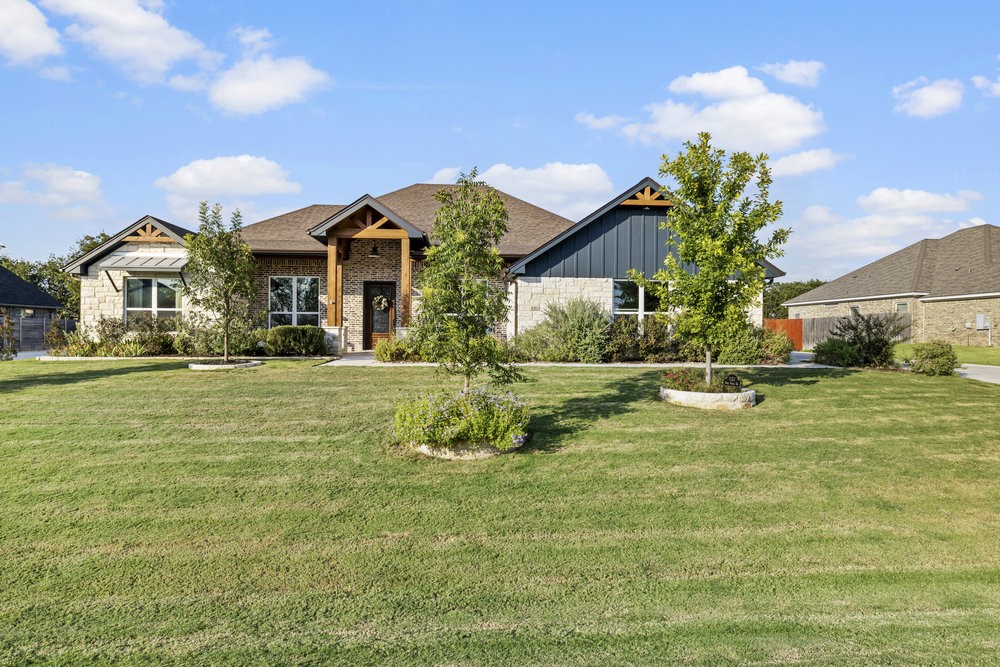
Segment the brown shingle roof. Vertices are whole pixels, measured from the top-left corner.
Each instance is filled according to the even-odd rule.
[[[959,230],[941,239],[925,239],[792,299],[785,303],[791,305],[818,302],[835,302],[884,295],[913,294],[927,298],[1000,292],[1000,227],[988,224]]]
[[[340,205],[313,205],[246,226],[243,230],[244,240],[258,253],[326,253],[326,247],[322,240],[309,236],[308,230],[322,223],[344,207]],[[572,225],[572,221],[498,190],[508,210],[508,232],[501,241],[500,251],[504,256],[515,257],[525,255]],[[439,203],[433,196],[439,191],[457,186],[436,184],[416,184],[376,197],[378,201],[429,237]]]
[[[312,205],[246,226],[242,231],[244,240],[255,252],[270,253],[311,253],[326,254],[326,245],[321,240],[310,236],[308,230],[338,212],[344,205]]]

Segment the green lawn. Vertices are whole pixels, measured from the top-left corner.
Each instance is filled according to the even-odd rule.
[[[952,346],[960,363],[965,363],[991,365],[1000,365],[1000,337],[998,337],[997,344],[992,347],[960,346]],[[896,359],[900,360],[908,358],[912,358],[914,345],[900,343],[895,346],[894,352]]]
[[[306,362],[269,362],[261,369],[211,374],[189,372],[175,362],[0,363],[0,663],[101,664],[555,664],[994,663],[1000,649],[1000,386],[953,378],[833,370],[753,372],[753,385],[765,398],[754,411],[712,414],[656,401],[656,371],[640,368],[532,368],[520,390],[532,404],[534,439],[529,450],[483,462],[441,462],[402,454],[389,444],[392,404],[406,394],[443,381],[430,368],[320,368]]]

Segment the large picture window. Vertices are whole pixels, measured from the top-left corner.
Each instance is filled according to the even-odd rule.
[[[290,325],[319,325],[319,277],[271,277],[269,289],[269,326]]]
[[[636,315],[640,320],[649,315],[662,312],[659,297],[631,280],[614,280],[614,315]]]
[[[183,284],[179,277],[161,277],[139,278],[130,277],[125,280],[126,302],[126,320],[136,316],[145,315],[155,318],[174,318],[180,316],[182,311],[182,296],[181,292]]]

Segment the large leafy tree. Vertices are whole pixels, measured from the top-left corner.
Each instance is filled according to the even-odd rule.
[[[775,282],[766,286],[764,291],[763,310],[764,316],[769,318],[784,319],[788,318],[788,309],[780,304],[822,285],[826,282],[818,279],[813,279],[808,281]]]
[[[254,263],[253,253],[242,237],[242,216],[239,210],[233,211],[228,227],[223,222],[221,204],[215,204],[210,208],[204,200],[199,207],[199,228],[197,234],[186,236],[188,260],[185,270],[186,282],[185,295],[194,306],[202,308],[215,316],[217,324],[221,327],[223,339],[223,361],[228,363],[231,333],[234,323],[248,319],[250,301],[253,295],[252,279]]]
[[[763,241],[758,237],[761,232],[781,218],[782,202],[769,200],[769,188],[772,182],[766,153],[754,156],[747,152],[735,152],[727,158],[725,150],[712,147],[710,133],[702,132],[694,142],[685,142],[684,149],[674,158],[664,155],[659,175],[673,179],[673,186],[665,192],[673,204],[662,226],[671,231],[665,266],[653,276],[654,282],[642,279],[671,309],[681,314],[677,319],[677,334],[703,346],[706,356],[705,375],[707,384],[711,382],[713,354],[726,334],[746,322],[748,309],[760,298],[764,284],[764,271],[760,261],[780,257],[790,230],[774,227]]]
[[[425,267],[419,279],[422,295],[419,314],[412,334],[422,349],[446,371],[463,377],[465,390],[469,388],[473,379],[485,372],[494,384],[508,384],[521,378],[520,374],[510,362],[506,347],[491,333],[492,327],[505,318],[507,311],[507,292],[501,285],[504,264],[497,247],[508,228],[506,207],[496,191],[477,180],[478,171],[474,168],[470,173],[461,175],[455,188],[440,190],[434,197],[440,202],[431,235],[434,245],[427,251]]]
[[[80,306],[80,283],[76,278],[63,271],[62,267],[73,259],[86,253],[108,240],[110,236],[102,231],[95,235],[86,235],[77,240],[65,255],[50,254],[46,260],[29,260],[0,256],[0,264],[26,281],[34,285],[51,296],[64,305],[69,316],[78,318]]]

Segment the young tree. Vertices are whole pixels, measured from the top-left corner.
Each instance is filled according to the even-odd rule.
[[[670,309],[678,311],[677,334],[694,341],[705,349],[705,383],[711,383],[713,354],[726,332],[745,323],[750,306],[760,298],[764,284],[764,270],[759,261],[782,256],[781,246],[787,241],[789,229],[774,228],[765,242],[758,239],[758,233],[781,217],[782,202],[768,200],[771,177],[766,153],[754,157],[746,152],[733,153],[727,160],[725,151],[712,147],[710,133],[702,132],[696,142],[684,142],[685,149],[674,158],[664,155],[659,175],[672,178],[676,185],[665,193],[673,204],[661,226],[671,232],[665,266],[653,276],[654,282],[639,276],[646,288],[653,290]]]
[[[484,372],[489,374],[494,384],[508,384],[522,377],[510,362],[506,347],[491,334],[491,328],[504,319],[507,312],[507,291],[496,285],[503,279],[503,262],[497,247],[508,228],[506,207],[497,192],[476,179],[478,172],[474,168],[470,173],[461,175],[455,188],[440,191],[434,196],[442,204],[437,211],[431,237],[436,244],[427,250],[425,266],[419,281],[423,294],[413,335],[418,344],[449,373],[463,376],[466,391],[474,378]]]
[[[249,303],[253,295],[252,276],[254,261],[250,247],[243,242],[241,231],[242,217],[239,210],[233,211],[228,229],[223,223],[221,204],[216,204],[209,209],[207,202],[202,201],[199,208],[199,228],[197,234],[186,236],[188,263],[185,269],[186,282],[185,295],[193,305],[200,307],[214,314],[223,334],[223,361],[228,363],[230,335],[233,323],[248,317]]]

